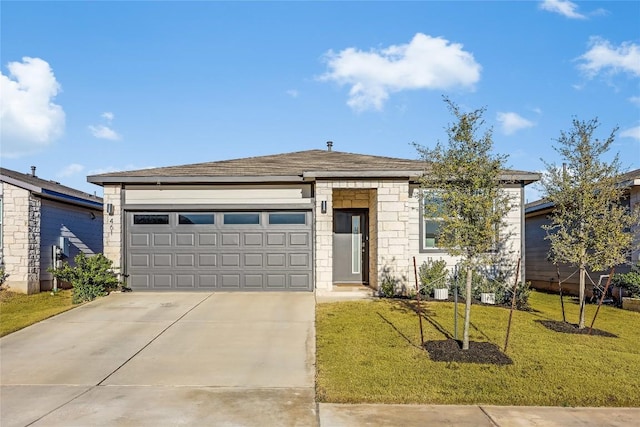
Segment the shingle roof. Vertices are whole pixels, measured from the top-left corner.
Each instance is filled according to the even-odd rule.
[[[4,168],[0,168],[0,180],[5,181],[18,186],[24,185],[24,187],[36,192],[44,194],[64,196],[81,201],[85,201],[93,204],[96,203],[100,204],[104,201],[100,197],[83,192],[70,187],[65,186],[57,182],[43,179],[28,173],[23,173]]]
[[[199,179],[206,181],[210,178],[243,178],[260,177],[264,179],[275,178],[311,178],[321,176],[348,176],[348,174],[367,174],[383,176],[420,176],[425,170],[425,161],[322,150],[310,150],[288,153],[176,166],[101,174],[88,177],[88,181],[99,184],[110,182],[140,182],[172,178],[175,183],[181,179],[193,182]],[[510,174],[529,174],[528,172],[506,171]]]

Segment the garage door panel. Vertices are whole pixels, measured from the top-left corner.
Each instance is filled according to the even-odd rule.
[[[178,253],[177,255],[176,253],[176,266],[179,267],[195,267],[195,254],[182,254]]]
[[[259,213],[260,221],[256,223],[224,223],[222,213],[214,213],[215,220],[205,224],[179,222],[178,215],[192,215],[183,213],[151,212],[145,214],[137,213],[138,216],[166,216],[170,220],[160,223],[133,223],[133,213],[127,213],[127,263],[128,285],[134,289],[163,290],[220,290],[224,291],[243,290],[257,291],[312,290],[311,214],[307,211],[307,222],[303,223],[268,222],[272,215],[268,212]]]
[[[267,274],[266,280],[266,284],[268,289],[286,289],[286,274],[281,273],[279,274]]]
[[[172,255],[170,254],[163,254],[155,253],[157,254],[153,254],[153,267],[160,268],[164,268],[162,267],[168,268],[173,266],[172,263]]]
[[[217,239],[217,235],[214,233],[200,233],[198,236],[198,240],[199,246],[203,247],[206,246],[216,246]]]
[[[246,233],[246,231],[243,235],[243,240],[244,246],[253,247],[259,246],[257,247],[259,247],[263,245],[263,234],[261,233]]]
[[[288,277],[290,277],[290,288],[295,289],[306,289],[310,287],[311,283],[311,274],[292,274]]]
[[[308,246],[309,242],[309,235],[306,233],[290,233],[289,238],[289,244],[292,246]]]
[[[292,267],[299,267],[306,268],[310,267],[310,259],[309,254],[303,253],[292,253],[294,254],[289,254],[289,266]]]
[[[281,246],[285,246],[286,238],[285,240],[286,233],[285,233],[279,232],[281,233],[267,233],[267,245],[270,247]]]
[[[137,289],[146,289],[150,288],[150,276],[146,274],[131,274],[128,279],[128,283],[129,287]]]
[[[286,265],[286,257],[284,253],[271,253],[267,254],[267,266],[270,267],[285,267]]]
[[[152,277],[153,281],[152,282],[152,286],[155,288],[163,288],[168,289],[172,287],[172,275],[170,274],[153,274]]]
[[[195,234],[193,233],[176,233],[176,245],[179,246],[188,246],[192,247],[195,246]]]
[[[130,235],[130,247],[148,247],[150,242],[150,237],[148,233],[133,233],[131,234]]]
[[[246,288],[248,288],[259,289],[263,287],[263,275],[261,274],[245,274],[244,277],[244,284]]]
[[[264,268],[263,254],[257,253],[245,253],[244,256],[244,265],[245,267],[254,268]]]
[[[167,233],[154,233],[153,236],[153,246],[160,247],[172,246],[171,245],[172,239],[172,235]]]
[[[179,288],[185,289],[186,288],[194,288],[195,286],[195,274],[177,274],[176,277],[176,287]]]
[[[228,247],[230,246],[235,247],[239,246],[240,242],[240,233],[222,233],[222,246],[224,247]]]
[[[198,254],[198,266],[201,267],[213,267],[217,266],[217,255],[215,254],[205,253],[207,254]]]
[[[240,274],[232,274],[224,273],[220,274],[221,284],[221,289],[240,289]]]
[[[223,253],[221,256],[221,266],[224,267],[240,267],[240,254],[238,253]]]
[[[217,276],[214,274],[199,274],[198,277],[199,284],[199,288],[207,289],[211,289],[216,288],[217,282]]]
[[[150,267],[150,255],[148,254],[130,254],[129,266],[136,267],[146,268]]]

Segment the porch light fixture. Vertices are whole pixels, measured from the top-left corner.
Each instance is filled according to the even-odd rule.
[[[321,212],[322,214],[326,214],[327,212],[327,202],[328,201],[325,200],[321,201]]]
[[[106,207],[106,211],[108,215],[113,215],[114,213],[114,207],[112,203],[107,203]]]

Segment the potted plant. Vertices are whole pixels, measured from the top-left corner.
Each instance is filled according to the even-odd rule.
[[[630,296],[622,298],[622,308],[640,312],[640,263],[633,266],[630,272],[621,274],[615,274],[612,280],[613,285],[619,287],[625,291]]]
[[[448,285],[447,281],[448,277],[448,271],[446,267],[446,261],[442,260],[433,261],[430,257],[427,261],[422,264],[419,270],[420,289],[421,295],[430,296],[433,290],[434,299],[440,300],[444,300],[448,299]]]

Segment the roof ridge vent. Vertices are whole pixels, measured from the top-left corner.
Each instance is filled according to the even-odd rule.
[[[331,152],[332,150],[333,143],[332,141],[328,141],[326,142],[327,146],[327,151]]]

